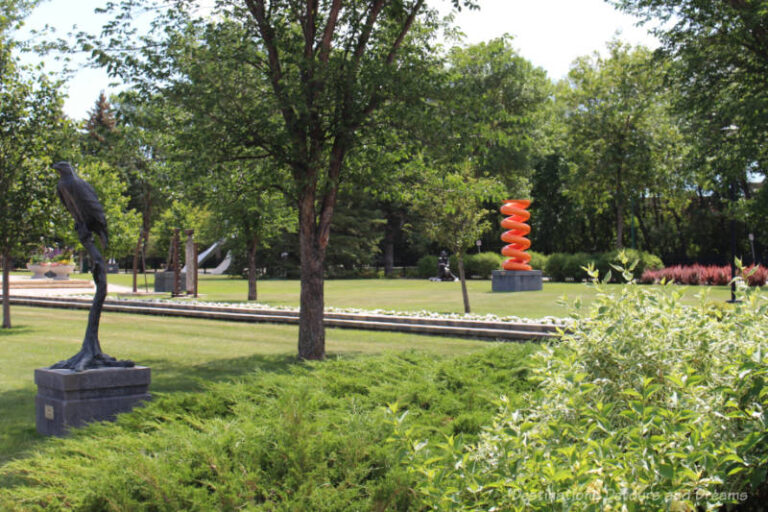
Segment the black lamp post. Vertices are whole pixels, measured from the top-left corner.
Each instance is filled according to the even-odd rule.
[[[731,299],[726,302],[730,303],[736,303],[741,301],[736,299],[736,285],[735,281],[736,273],[736,221],[734,216],[732,214],[730,222],[730,249],[731,257],[730,261],[731,271]],[[732,204],[736,202],[736,197],[735,188],[732,182],[729,187],[730,191],[730,199]]]
[[[730,247],[731,285],[731,297],[728,303],[736,303],[741,301],[736,299],[736,285],[735,281],[736,275],[736,221],[735,216],[731,215],[729,226],[730,232]],[[729,200],[733,206],[737,200],[736,193],[736,188],[734,184],[733,179],[729,179]],[[728,137],[737,133],[739,129],[738,125],[732,124],[722,128],[721,131]]]

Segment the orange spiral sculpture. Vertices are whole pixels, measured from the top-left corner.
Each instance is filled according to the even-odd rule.
[[[525,252],[531,245],[531,241],[524,237],[529,234],[531,229],[527,222],[531,214],[526,210],[530,204],[531,200],[515,199],[513,200],[506,200],[500,209],[501,213],[509,216],[501,221],[501,226],[507,230],[501,236],[501,240],[508,243],[501,251],[502,255],[509,257],[501,264],[504,270],[529,271],[533,269],[528,263],[532,257]]]

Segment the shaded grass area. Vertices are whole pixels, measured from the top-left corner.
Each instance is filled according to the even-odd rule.
[[[100,333],[103,349],[109,354],[122,359],[130,359],[152,368],[152,393],[196,392],[213,382],[232,380],[255,371],[276,373],[287,372],[295,364],[297,330],[294,326],[234,323],[215,321],[104,313]],[[0,463],[18,456],[26,450],[43,446],[49,443],[36,433],[34,423],[34,398],[36,390],[33,380],[33,369],[53,364],[78,352],[87,321],[87,312],[38,308],[12,307],[13,330],[0,330],[0,346],[3,355],[0,361]],[[363,331],[328,329],[327,334],[328,358],[346,358],[363,355],[414,349],[442,356],[468,353],[489,347],[487,342],[449,338]]]
[[[459,282],[431,282],[426,280],[400,279],[360,279],[356,280],[326,280],[325,285],[325,304],[332,307],[410,311],[424,310],[445,313],[463,313],[463,304]],[[557,303],[564,295],[570,301],[577,299],[588,305],[595,299],[596,293],[592,286],[584,283],[545,283],[542,291],[519,293],[492,293],[490,280],[471,280],[467,282],[472,312],[481,314],[511,315],[530,318],[539,318],[547,316],[566,316],[567,307]],[[201,275],[199,285],[200,299],[219,302],[245,302],[247,297],[247,280],[226,276]],[[273,305],[298,306],[300,286],[297,280],[266,280],[258,282],[259,302]],[[695,295],[703,291],[709,292],[713,300],[724,301],[730,296],[728,287],[686,287],[686,302],[696,303]],[[132,276],[128,274],[113,274],[109,276],[110,282],[127,286],[132,285]],[[153,275],[148,274],[149,290],[153,289]],[[609,285],[608,289],[615,289],[621,285]]]

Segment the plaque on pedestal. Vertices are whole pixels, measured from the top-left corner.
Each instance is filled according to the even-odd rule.
[[[124,368],[113,367],[93,369],[78,372],[66,369],[39,368],[35,370],[35,382],[39,388],[36,398],[36,422],[39,434],[64,436],[69,428],[78,427],[90,422],[99,421],[114,420],[116,414],[129,411],[140,402],[149,401],[150,368],[141,366]]]
[[[523,271],[494,270],[492,273],[492,292],[538,291],[536,290],[542,290],[542,272],[537,270]]]

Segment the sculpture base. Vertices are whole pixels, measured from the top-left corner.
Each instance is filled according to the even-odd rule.
[[[150,368],[141,366],[127,368],[106,368],[75,372],[71,370],[53,370],[49,368],[39,368],[35,370],[35,382],[39,388],[36,398],[36,421],[37,431],[43,435],[64,436],[70,428],[78,427],[90,422],[99,421],[113,421],[117,413],[128,412],[141,402],[149,400]]]
[[[155,292],[174,292],[174,272],[165,272],[159,272],[155,273],[154,288]],[[184,293],[186,289],[186,273],[182,272],[180,275],[180,279],[179,292]]]
[[[521,271],[494,270],[492,273],[492,292],[499,292],[537,291],[542,289],[542,274],[541,270]]]

